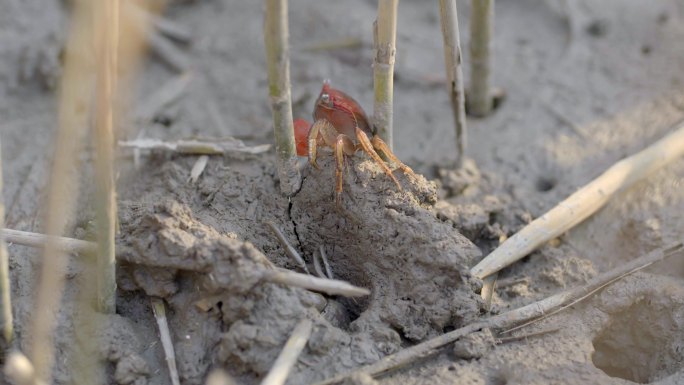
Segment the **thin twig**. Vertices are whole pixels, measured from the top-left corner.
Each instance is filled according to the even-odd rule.
[[[564,305],[582,300],[604,287],[628,275],[683,251],[684,245],[681,241],[668,247],[655,250],[647,255],[640,257],[596,277],[583,286],[571,289],[511,311],[476,322],[385,357],[373,364],[361,367],[353,371],[338,375],[330,379],[317,383],[317,385],[335,384],[356,373],[364,373],[376,377],[438,352],[444,346],[466,335],[485,328],[500,329],[509,328],[540,317],[556,309],[561,308],[565,309]]]
[[[313,256],[314,271],[318,277],[323,278],[330,278],[323,271],[320,260],[320,255],[314,251]]]
[[[6,242],[12,244],[17,244],[32,247],[43,248],[47,245],[49,237],[44,234],[15,230],[9,229],[5,229],[1,231]],[[93,242],[85,241],[77,239],[64,237],[50,237],[54,239],[53,243],[56,248],[67,253],[74,254],[87,254],[96,252],[97,248],[97,244]]]
[[[301,256],[290,244],[282,232],[277,226],[276,224],[271,221],[267,221],[266,224],[272,231],[276,237],[280,244],[285,250],[287,255],[291,257],[307,274],[311,274],[310,273],[305,262]]]
[[[531,338],[537,337],[558,332],[561,329],[557,328],[553,328],[555,329],[550,329],[521,335],[517,336],[497,338],[495,340],[495,344],[504,344],[521,340],[525,340]]]
[[[146,138],[129,141],[119,141],[119,146],[127,148],[139,149],[168,151],[191,155],[228,155],[233,153],[256,154],[260,154],[267,151],[271,148],[270,144],[259,145],[255,146],[248,146],[238,139],[232,138],[226,138],[213,140],[203,139],[180,140],[171,142],[154,139]]]
[[[457,167],[462,167],[465,157],[467,141],[467,132],[465,112],[465,99],[460,40],[459,32],[456,0],[440,0],[439,3],[444,49],[448,91],[452,107],[455,125],[457,153]]]
[[[349,297],[365,296],[371,294],[368,289],[358,287],[344,281],[319,278],[310,275],[299,273],[284,269],[277,269],[275,270],[266,270],[263,274],[263,280],[268,282],[275,283],[284,284],[289,286],[298,287],[314,291],[326,293],[330,295],[341,295]]]
[[[279,269],[275,270],[267,270],[264,275],[263,279],[268,282],[277,283],[293,286],[326,293],[331,295],[358,296],[364,296],[370,293],[368,289],[357,287],[346,282],[338,280],[317,278],[307,274],[303,274],[284,269]],[[44,247],[48,242],[48,236],[41,234],[5,229],[3,233],[8,242],[20,244],[33,247]],[[93,253],[96,249],[97,245],[95,243],[76,239],[61,237],[54,237],[53,243],[58,250],[67,251],[71,253]]]
[[[678,158],[684,155],[684,123],[680,123],[676,130],[645,149],[616,163],[602,174],[540,217],[536,219],[506,241],[471,269],[471,273],[478,278],[483,278],[496,272],[524,257],[543,244],[569,230],[599,210],[617,193],[627,188]]]
[[[501,289],[523,283],[528,284],[529,284],[530,279],[528,277],[524,277],[520,278],[515,277],[511,279],[511,278],[503,280],[498,280],[496,283],[496,289]]]
[[[490,113],[493,105],[493,101],[490,82],[491,62],[490,54],[491,52],[491,42],[493,34],[494,14],[494,6],[495,0],[472,0],[470,20],[470,58],[471,68],[470,87],[468,95],[468,112],[475,116],[485,116]]]
[[[176,364],[175,352],[168,325],[165,310],[164,301],[158,298],[150,297],[150,299],[154,315],[158,325],[161,341],[168,367],[172,385],[180,385],[180,382]]]
[[[312,328],[312,322],[308,319],[303,319],[295,328],[280,354],[268,374],[260,385],[280,385],[284,384],[291,369],[296,363],[301,352],[305,346],[311,334]]]
[[[326,254],[324,245],[320,245],[319,248],[320,256],[323,262],[324,267],[327,278],[332,279],[334,279],[332,269],[328,261],[327,254]]]
[[[269,93],[273,117],[277,162],[281,191],[288,196],[293,195],[301,187],[301,174],[296,166],[297,160],[295,144],[290,85],[289,56],[289,50],[288,41],[289,37],[287,0],[267,0],[264,33],[268,71],[269,87]]]
[[[0,298],[2,302],[2,313],[3,335],[8,347],[13,340],[13,319],[11,299],[11,287],[9,269],[9,258],[7,246],[5,241],[4,234],[0,234]],[[3,188],[2,156],[0,150],[0,229],[5,227],[5,210]]]
[[[393,149],[393,89],[394,67],[396,52],[396,29],[398,0],[378,0],[378,16],[374,24],[374,59],[373,63],[374,83],[374,106],[373,123],[379,136]]]

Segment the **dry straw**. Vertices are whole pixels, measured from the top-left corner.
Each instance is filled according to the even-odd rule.
[[[172,385],[180,385],[179,375],[178,373],[174,348],[173,343],[169,329],[166,314],[165,305],[162,299],[150,297],[151,304],[155,318],[157,322],[160,334],[160,338],[165,356]]]
[[[35,303],[35,315],[33,319],[31,330],[32,337],[29,355],[35,369],[38,381],[50,383],[54,354],[54,326],[60,306],[64,283],[64,274],[68,259],[66,254],[58,245],[58,236],[63,234],[67,225],[71,220],[78,189],[77,157],[80,152],[84,132],[87,125],[87,108],[93,87],[92,66],[90,62],[92,55],[86,49],[93,46],[91,24],[92,12],[89,1],[75,2],[70,35],[66,45],[64,66],[60,86],[58,128],[47,196],[45,232],[49,235],[42,256],[42,265]]]
[[[472,0],[472,5],[470,19],[470,59],[471,69],[470,86],[468,96],[468,109],[469,113],[475,116],[486,116],[492,109],[493,105],[493,101],[490,82],[491,62],[491,43],[493,34],[494,14],[494,4],[495,0]]]
[[[470,270],[477,278],[483,278],[493,274],[524,257],[545,243],[567,231],[583,221],[604,206],[612,197],[680,157],[684,154],[684,123],[679,123],[675,131],[643,150],[616,163],[602,174],[512,236]]]
[[[439,0],[440,12],[440,16],[443,38],[446,70],[448,91],[453,111],[455,126],[457,153],[457,167],[462,167],[465,158],[467,137],[467,133],[465,111],[465,99],[462,66],[462,60],[458,22],[458,18],[456,0]]]
[[[2,302],[2,314],[3,336],[8,346],[13,338],[13,319],[11,301],[11,288],[9,272],[9,257],[7,247],[5,240],[4,234],[0,234],[0,299]],[[5,210],[3,195],[3,184],[2,157],[0,151],[0,229],[4,228]]]
[[[267,376],[266,376],[260,385],[280,385],[284,384],[291,369],[296,363],[301,352],[305,346],[311,334],[312,328],[312,320],[304,319],[296,326],[291,335]]]
[[[115,276],[115,239],[116,213],[116,199],[114,175],[114,136],[118,118],[116,100],[118,84],[119,6],[119,0],[97,1],[96,17],[100,39],[97,44],[96,83],[96,122],[93,135],[95,154],[95,176],[96,180],[95,203],[95,222],[98,246],[97,255],[97,304],[100,311],[112,314],[115,310],[116,281]]]
[[[276,146],[277,165],[280,181],[281,191],[289,197],[299,190],[301,183],[301,176],[296,166],[297,158],[295,150],[294,127],[293,122],[290,83],[289,58],[289,49],[288,11],[287,0],[267,0],[264,36],[268,71],[269,93],[273,117],[275,142]]]
[[[373,64],[374,82],[374,107],[373,122],[378,134],[393,151],[393,79],[396,50],[396,29],[398,0],[378,0],[378,16],[374,24],[374,48],[375,52]]]

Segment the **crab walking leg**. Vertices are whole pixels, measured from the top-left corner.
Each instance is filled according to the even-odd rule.
[[[308,138],[308,158],[311,165],[318,170],[320,169],[316,162],[317,152],[317,148],[319,132],[322,126],[330,123],[324,120],[316,120],[311,127]]]
[[[344,168],[344,154],[350,156],[354,154],[356,149],[350,138],[340,133],[337,137],[335,145],[336,171],[336,179],[335,200],[337,207],[342,207],[343,174]]]
[[[372,138],[371,142],[374,148],[375,149],[380,151],[385,154],[385,155],[390,161],[395,163],[404,173],[409,175],[416,176],[411,168],[407,166],[397,158],[389,147],[380,137],[376,135]]]
[[[376,152],[373,147],[366,133],[358,127],[356,127],[356,135],[359,142],[363,150],[377,163],[378,163],[383,170],[393,181],[396,185],[399,191],[402,191],[402,188],[395,176],[393,175],[391,170],[380,157]]]

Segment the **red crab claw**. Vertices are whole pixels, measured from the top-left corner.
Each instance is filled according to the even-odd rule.
[[[311,124],[303,119],[299,118],[294,120],[294,129],[296,149],[298,156],[308,156],[308,138],[311,126]]]

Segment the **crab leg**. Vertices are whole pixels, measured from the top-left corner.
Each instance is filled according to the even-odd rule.
[[[311,165],[320,170],[320,169],[316,161],[317,155],[317,147],[324,144],[330,147],[334,147],[336,141],[337,131],[326,119],[319,119],[314,122],[309,132],[308,139],[308,157]]]
[[[405,174],[414,175],[413,170],[398,159],[394,154],[386,143],[378,136],[374,135],[372,139],[372,144],[375,149],[380,151],[385,154],[388,159],[396,164]]]
[[[356,135],[359,142],[363,150],[377,163],[378,163],[383,170],[393,181],[397,185],[398,190],[402,191],[402,188],[395,176],[393,175],[391,170],[380,157],[374,149],[372,144],[367,135],[364,131],[357,127],[356,128]]]
[[[335,199],[337,207],[342,207],[342,198],[344,166],[344,155],[352,156],[356,150],[354,145],[351,139],[345,135],[339,134],[336,139],[336,141],[334,146],[336,162],[336,180]]]

